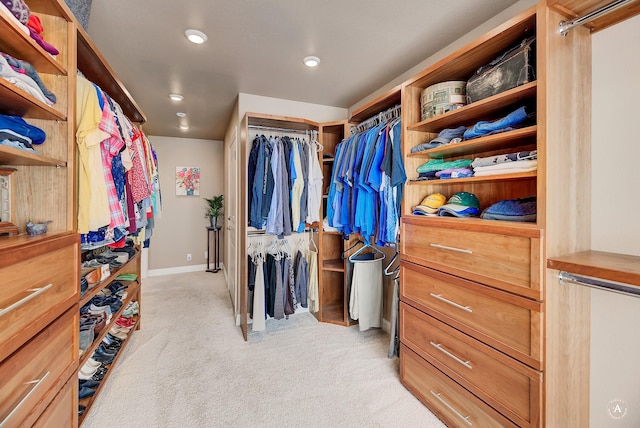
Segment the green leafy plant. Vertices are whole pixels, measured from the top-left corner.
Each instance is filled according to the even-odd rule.
[[[203,198],[206,202],[206,206],[205,217],[210,218],[216,218],[223,213],[224,204],[223,203],[224,199],[224,195],[215,195],[211,198]]]

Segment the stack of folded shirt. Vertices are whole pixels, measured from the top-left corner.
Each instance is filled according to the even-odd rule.
[[[464,140],[469,140],[499,133],[510,131],[518,128],[524,125],[526,120],[531,116],[534,116],[527,113],[525,107],[520,107],[503,118],[493,121],[479,121],[473,126],[464,131]]]
[[[450,161],[445,161],[441,159],[433,159],[421,165],[417,168],[417,172],[420,173],[436,172],[448,169],[460,168],[464,168],[469,166],[472,164],[472,160],[468,159],[461,159]]]
[[[45,141],[46,135],[43,130],[26,122],[25,120],[17,116],[9,116],[0,114],[0,145],[4,145],[24,150],[35,151],[32,147],[33,144],[41,144]]]
[[[466,130],[466,126],[462,126],[455,128],[448,128],[441,131],[440,132],[437,137],[433,139],[426,143],[421,144],[412,148],[410,152],[415,153],[445,145],[461,142],[463,135]]]
[[[30,63],[16,59],[5,53],[0,52],[0,76],[49,106],[52,106],[56,101],[56,96],[46,88],[35,70]]]
[[[470,177],[474,175],[474,170],[468,167],[462,168],[451,168],[435,172],[436,177],[443,179],[463,178]]]
[[[502,200],[485,209],[481,215],[481,218],[485,219],[509,221],[532,222],[536,222],[536,213],[537,209],[536,204],[536,196],[525,198],[521,198],[513,200]]]
[[[537,170],[537,150],[525,151],[474,159],[471,165],[475,176],[487,176],[505,174],[511,174],[529,172]]]

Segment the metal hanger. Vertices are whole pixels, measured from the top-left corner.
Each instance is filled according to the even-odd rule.
[[[369,243],[365,243],[365,245],[359,249],[353,254],[349,257],[349,261],[352,263],[356,262],[371,261],[371,260],[356,260],[355,257],[361,253],[363,251],[368,248],[372,249],[374,254],[374,258],[373,260],[383,260],[386,258],[386,254],[371,244]],[[375,253],[380,254],[382,257],[375,258]]]
[[[398,264],[394,269],[390,271],[389,269],[390,269],[397,259],[399,255],[399,250],[398,252],[396,248],[396,251],[394,255],[387,266],[385,267],[384,272],[385,276],[390,276],[398,273],[400,269],[400,265]],[[392,278],[395,279],[397,278]]]

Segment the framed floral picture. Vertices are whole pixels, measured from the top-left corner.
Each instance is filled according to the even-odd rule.
[[[176,196],[199,196],[200,172],[199,167],[176,167]]]

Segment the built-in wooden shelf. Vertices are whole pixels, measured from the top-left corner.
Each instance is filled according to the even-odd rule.
[[[547,267],[549,268],[585,276],[632,285],[640,287],[640,257],[614,253],[595,251],[585,251],[547,259]]]
[[[446,128],[464,125],[473,125],[473,122],[481,120],[495,120],[500,118],[494,116],[496,113],[504,111],[504,109],[510,106],[515,106],[535,99],[537,88],[537,82],[531,82],[512,89],[470,104],[460,108],[422,121],[407,127],[407,130],[437,133]]]
[[[324,260],[322,263],[322,269],[325,270],[339,272],[344,272],[344,260],[340,259],[333,259],[331,260]]]
[[[362,122],[378,113],[400,104],[401,100],[401,86],[397,86],[386,92],[353,111],[349,121],[351,123],[358,123]]]
[[[445,185],[465,183],[495,182],[502,181],[507,181],[528,180],[537,178],[537,174],[536,170],[531,172],[510,174],[503,174],[497,175],[472,177],[449,179],[423,180],[407,182],[407,185],[413,186],[428,185]]]
[[[58,159],[52,158],[24,150],[2,145],[0,145],[0,164],[19,165],[42,166],[51,166],[66,167],[68,162]],[[37,149],[37,145],[34,147]]]
[[[67,71],[65,66],[57,61],[54,56],[50,55],[31,38],[28,33],[25,33],[17,24],[0,14],[0,51],[4,52],[17,58],[28,62],[40,73],[66,75]]]
[[[436,148],[414,153],[408,153],[407,157],[426,157],[435,159],[439,159],[504,149],[520,146],[528,143],[535,144],[535,140],[538,127],[534,125],[516,130],[465,141],[458,143],[444,145]]]
[[[66,121],[66,115],[60,112],[29,94],[23,91],[5,79],[0,79],[0,110],[3,114],[28,118]]]

